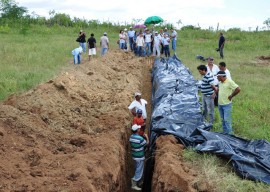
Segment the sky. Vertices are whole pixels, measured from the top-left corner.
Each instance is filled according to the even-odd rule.
[[[30,13],[35,12],[37,15],[49,18],[49,11],[55,10],[58,13],[65,13],[71,16],[89,20],[110,21],[110,22],[124,24],[125,22],[130,23],[135,20],[141,23],[149,16],[160,16],[167,23],[171,23],[178,28],[187,25],[199,26],[204,29],[208,29],[210,27],[216,29],[219,22],[219,29],[240,28],[243,30],[255,30],[257,26],[261,29],[266,25],[262,23],[270,17],[270,0],[155,0],[134,0],[130,1],[126,0],[102,0],[104,1],[81,0],[16,0],[19,6],[26,7]],[[176,24],[180,19],[183,24]]]

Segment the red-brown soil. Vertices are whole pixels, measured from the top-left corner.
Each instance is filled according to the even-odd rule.
[[[184,147],[183,145],[177,143],[177,141],[174,136],[170,135],[171,136],[160,136],[156,141],[155,162],[154,172],[153,176],[152,185],[152,191],[159,192],[167,191],[174,192],[194,192],[198,191],[203,192],[212,191],[208,183],[204,182],[197,178],[199,174],[191,168],[189,164],[185,163],[182,155]]]
[[[150,102],[151,94],[151,78],[150,74],[152,63],[152,59],[138,58],[129,53],[125,53],[111,49],[105,57],[96,59],[77,66],[72,66],[63,73],[27,92],[20,95],[12,95],[0,104],[0,191],[24,192],[28,191],[37,192],[49,191],[74,192],[83,191],[96,192],[100,191],[104,192],[129,191],[130,176],[134,173],[130,164],[130,154],[128,148],[128,139],[130,135],[131,116],[127,108],[132,100],[135,91],[141,90],[144,97]],[[156,166],[154,178],[158,178],[152,191],[174,191],[172,187],[181,185],[182,189],[192,190],[192,181],[196,174],[188,168],[183,168],[181,155],[175,157],[175,153],[181,154],[182,149],[172,137],[165,137],[158,141],[158,145],[167,147],[165,152],[162,148],[157,153],[157,163],[162,164]],[[148,114],[152,106],[148,105]],[[174,170],[181,170],[178,175]],[[166,154],[161,158],[160,153]],[[182,181],[182,177],[188,180]]]

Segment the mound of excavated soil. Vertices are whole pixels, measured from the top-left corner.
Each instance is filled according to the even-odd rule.
[[[115,51],[110,51],[106,56],[78,66],[74,66],[59,76],[19,96],[12,95],[0,105],[0,191],[125,191],[127,171],[126,167],[127,147],[131,117],[127,107],[133,99],[133,93],[141,88],[142,82],[142,70],[145,63],[129,54]]]
[[[150,72],[153,60],[135,57],[130,53],[111,50],[105,56],[77,66],[73,65],[63,73],[47,82],[38,86],[34,89],[18,96],[12,95],[7,100],[0,104],[0,191],[12,191],[16,192],[33,191],[63,191],[67,192],[88,191],[94,192],[101,191],[124,192],[129,191],[130,176],[134,172],[130,164],[130,155],[128,145],[128,139],[130,135],[131,116],[127,107],[133,99],[133,93],[138,90],[142,91],[144,97],[150,102],[151,94],[151,79]],[[197,176],[189,169],[182,167],[181,158],[166,152],[171,151],[181,153],[181,149],[172,138],[162,139],[164,143],[169,142],[163,156],[157,156],[157,163],[161,163],[155,170],[155,178],[160,176],[156,186],[165,191],[173,191],[171,186],[180,185],[185,189],[191,189],[190,183],[192,179],[189,175]],[[184,182],[177,179],[178,175],[188,179]],[[174,170],[182,170],[177,175]],[[154,187],[152,191],[161,191]],[[149,114],[151,109],[149,104],[148,109]],[[173,183],[167,178],[173,178]],[[165,187],[160,187],[161,181]]]
[[[183,145],[178,144],[176,138],[171,135],[169,136],[160,136],[156,141],[155,162],[153,178],[152,185],[152,191],[159,192],[167,191],[174,192],[182,191],[185,192],[194,192],[198,191],[203,192],[212,191],[209,184],[198,179],[198,173],[191,168],[188,164],[183,161],[183,157],[182,155],[184,147]]]

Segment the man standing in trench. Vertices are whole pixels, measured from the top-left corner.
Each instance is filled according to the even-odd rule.
[[[223,133],[230,134],[234,133],[233,132],[232,127],[232,117],[231,113],[232,109],[232,98],[237,95],[240,91],[241,90],[239,86],[232,80],[227,78],[226,75],[227,74],[223,71],[219,71],[217,74],[217,77],[220,82],[219,86],[219,90],[218,107],[221,119],[222,119],[222,123]]]
[[[133,177],[131,179],[132,186],[130,187],[134,190],[140,190],[142,189],[138,186],[138,182],[141,180],[143,173],[144,168],[145,152],[145,146],[149,143],[149,139],[147,134],[144,134],[142,137],[140,134],[141,130],[141,126],[136,124],[134,124],[131,129],[133,134],[131,135],[129,140],[131,147],[132,153],[132,157],[135,163],[135,173]]]

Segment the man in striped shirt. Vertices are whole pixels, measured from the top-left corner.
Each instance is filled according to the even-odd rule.
[[[148,134],[144,134],[144,137],[143,137],[139,135],[141,127],[140,125],[134,124],[132,127],[132,131],[133,133],[130,138],[129,141],[131,146],[132,152],[132,157],[135,162],[135,173],[132,179],[131,178],[132,186],[131,188],[135,190],[141,190],[141,189],[137,184],[140,180],[142,178],[144,166],[145,154],[144,149],[145,151],[145,146],[149,143],[149,139],[147,135]]]
[[[213,124],[214,122],[214,103],[215,93],[217,90],[216,86],[214,84],[214,80],[213,76],[210,71],[209,73],[207,70],[207,67],[204,65],[199,65],[197,68],[200,74],[203,76],[202,81],[201,88],[202,98],[202,102],[203,114],[206,120],[207,119],[209,115],[209,123]]]

